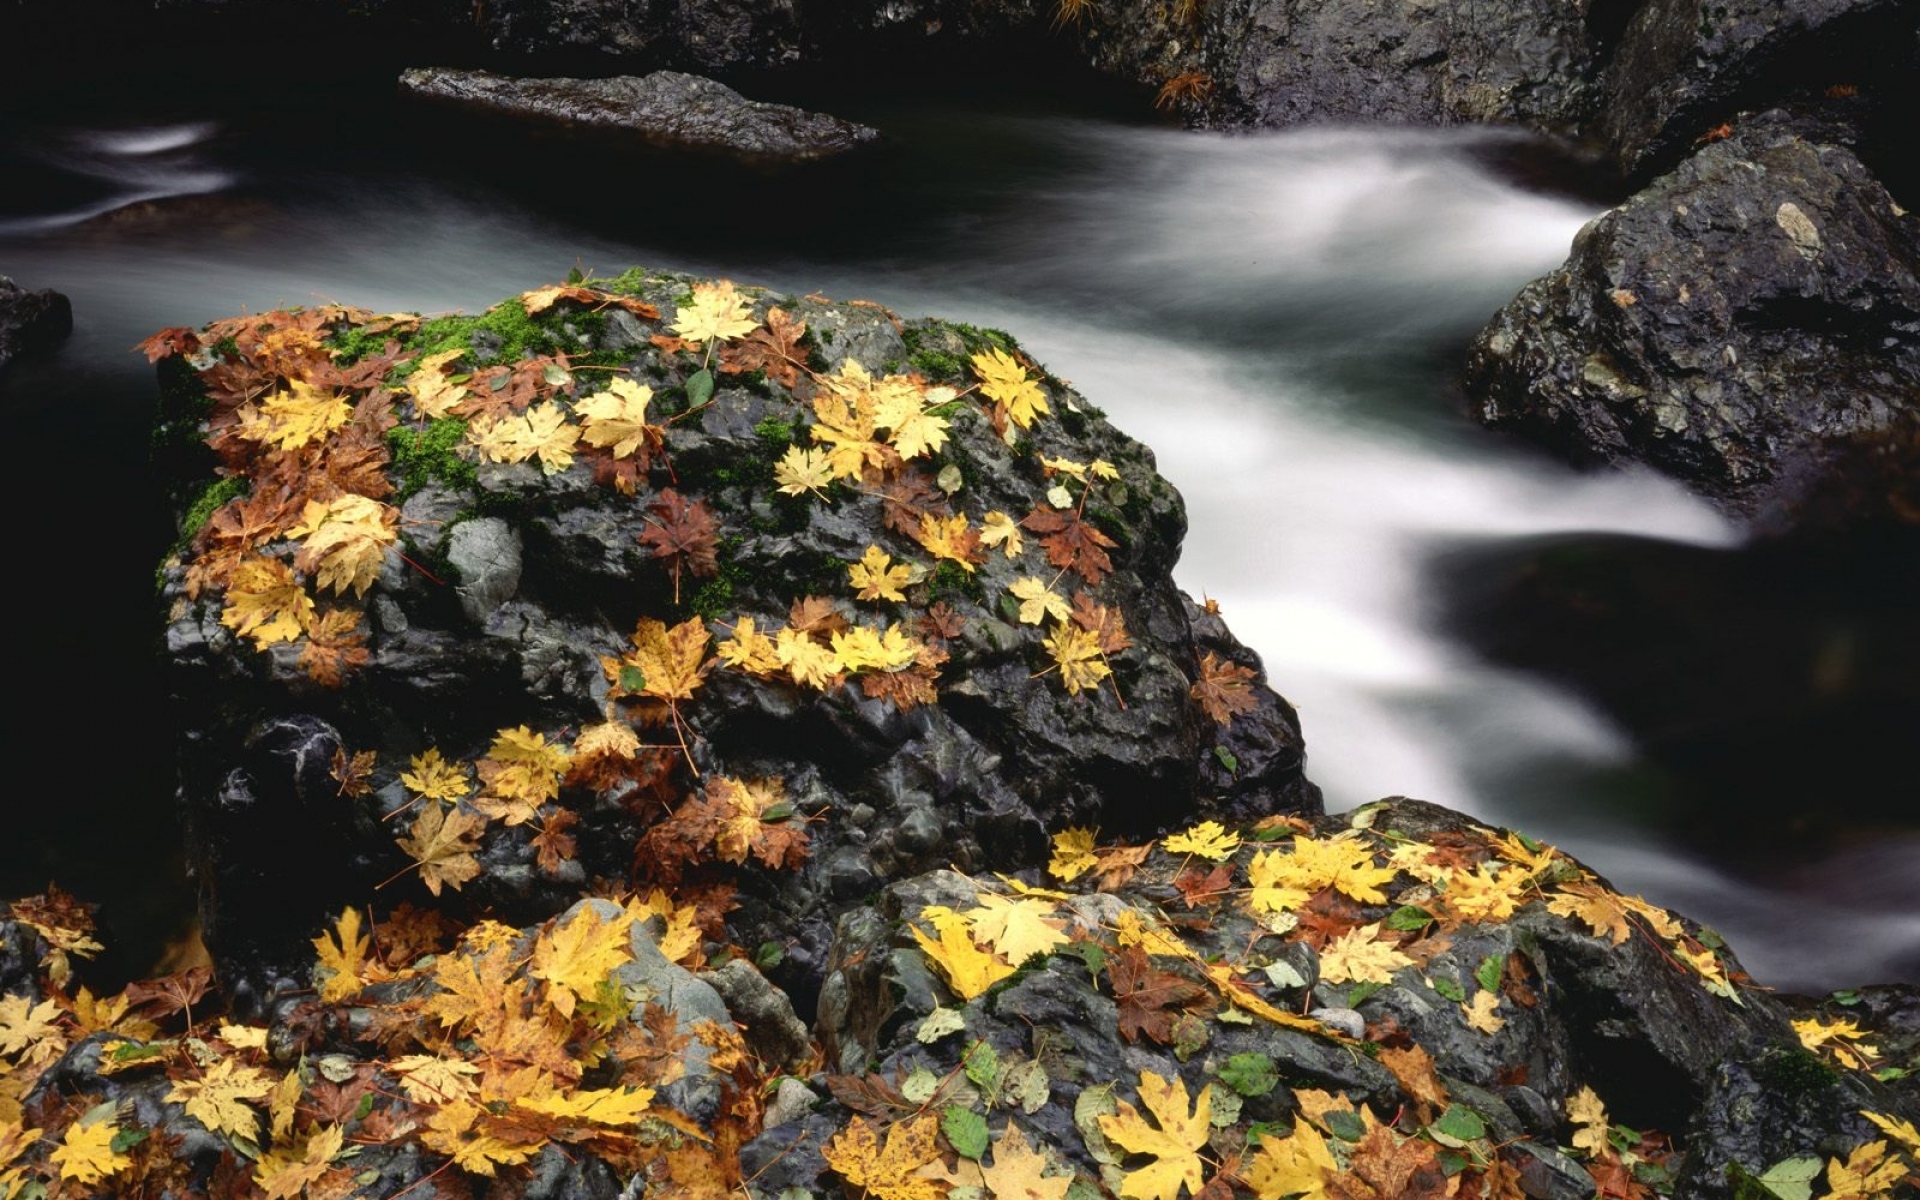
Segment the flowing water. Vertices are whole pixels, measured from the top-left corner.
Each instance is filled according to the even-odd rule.
[[[818,291],[1005,329],[1149,446],[1188,502],[1191,529],[1178,581],[1216,600],[1302,715],[1313,775],[1336,811],[1391,793],[1427,798],[1546,836],[1630,889],[1718,927],[1762,982],[1817,990],[1920,972],[1920,905],[1905,888],[1920,841],[1884,838],[1761,880],[1712,866],[1625,815],[1610,792],[1636,763],[1629,739],[1570,693],[1486,664],[1438,630],[1432,560],[1456,548],[1564,533],[1619,532],[1713,547],[1736,544],[1736,531],[1677,486],[1645,473],[1582,475],[1465,421],[1450,383],[1461,347],[1521,284],[1555,266],[1600,202],[1520,187],[1514,163],[1553,168],[1551,148],[1499,131],[1315,129],[1235,137],[1200,135],[977,96],[839,106],[886,129],[894,144],[868,161],[774,177],[669,159],[624,163],[496,139],[423,136],[382,100],[358,99],[327,118],[225,104],[174,106],[161,124],[111,113],[69,128],[19,122],[4,132],[0,161],[18,182],[0,215],[0,271],[72,296],[78,329],[54,363],[17,366],[5,383],[7,417],[32,464],[10,480],[12,513],[37,513],[16,548],[57,594],[25,650],[27,679],[45,698],[16,739],[75,764],[77,783],[18,838],[1,875],[30,887],[49,874],[107,894],[130,883],[178,901],[168,857],[163,733],[148,714],[146,581],[161,533],[139,475],[152,388],[147,366],[126,348],[158,327],[333,299],[384,311],[474,308],[584,267],[608,276],[635,264],[718,274],[794,293]],[[88,533],[65,509],[100,495],[121,506],[122,538]]]

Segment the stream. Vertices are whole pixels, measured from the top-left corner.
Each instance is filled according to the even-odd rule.
[[[1148,446],[1186,498],[1191,529],[1176,579],[1192,594],[1212,597],[1302,716],[1313,777],[1335,812],[1392,793],[1432,800],[1555,842],[1614,882],[1717,928],[1760,983],[1809,991],[1920,976],[1920,836],[1895,834],[1837,843],[1784,872],[1701,858],[1620,800],[1638,768],[1631,739],[1573,693],[1487,663],[1446,631],[1435,563],[1460,550],[1559,535],[1615,533],[1704,547],[1735,547],[1740,533],[1679,486],[1647,473],[1581,474],[1466,420],[1452,381],[1465,342],[1525,282],[1559,264],[1575,231],[1605,203],[1580,195],[1558,150],[1509,131],[1315,128],[1228,138],[1142,124],[1085,103],[988,91],[834,99],[835,112],[882,127],[891,145],[865,160],[773,176],[693,160],[591,160],[564,148],[418,128],[380,91],[290,99],[233,93],[180,101],[127,93],[61,123],[15,117],[0,127],[0,273],[72,296],[76,333],[52,362],[16,364],[0,381],[18,467],[7,479],[17,570],[44,582],[15,654],[15,681],[37,697],[12,734],[18,753],[52,757],[61,786],[20,800],[0,879],[14,895],[54,880],[107,904],[106,918],[139,941],[164,941],[185,911],[152,652],[151,570],[168,533],[143,474],[152,372],[128,347],[155,330],[247,311],[336,300],[381,311],[474,309],[581,269],[608,277],[636,264],[716,275],[795,294],[815,291],[1005,329]]]

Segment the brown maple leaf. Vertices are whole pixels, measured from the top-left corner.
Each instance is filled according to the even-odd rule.
[[[361,614],[355,609],[333,608],[311,621],[306,628],[307,639],[299,658],[299,664],[314,681],[325,687],[339,688],[351,670],[365,664],[371,656],[365,646],[366,635],[359,631]]]
[[[129,983],[122,994],[131,1009],[152,1020],[159,1020],[176,1013],[184,1013],[190,1025],[192,1021],[191,1006],[203,998],[211,987],[213,969],[209,966],[200,966],[160,978]]]
[[[1403,1139],[1388,1126],[1375,1126],[1354,1149],[1346,1172],[1328,1177],[1325,1188],[1331,1200],[1446,1200],[1453,1189],[1431,1143],[1415,1138]]]
[[[1127,946],[1110,956],[1107,964],[1108,976],[1118,1007],[1119,1033],[1131,1043],[1142,1034],[1163,1045],[1172,1042],[1174,1022],[1194,1005],[1210,996],[1208,989],[1181,976],[1152,967],[1147,951],[1138,946]]]
[[[937,671],[933,668],[917,664],[901,671],[861,673],[857,678],[862,691],[869,697],[893,704],[898,711],[907,712],[920,705],[929,705],[937,702],[938,696],[936,685]]]
[[[1112,569],[1112,563],[1105,550],[1118,547],[1118,543],[1085,519],[1078,510],[1062,510],[1042,505],[1034,508],[1020,523],[1023,528],[1039,534],[1048,562],[1056,568],[1073,570],[1081,576],[1089,586],[1097,586]]]
[[[157,363],[160,359],[177,355],[192,354],[200,349],[201,343],[194,330],[182,327],[170,327],[157,332],[135,345],[133,349],[145,354],[149,363]]]
[[[1123,615],[1118,608],[1099,603],[1086,591],[1078,591],[1073,598],[1072,621],[1081,628],[1094,634],[1101,653],[1109,655],[1117,654],[1131,647],[1133,643],[1127,630]]]
[[[1208,870],[1203,870],[1201,864],[1191,865],[1173,880],[1173,884],[1180,893],[1189,908],[1217,905],[1233,887],[1234,869],[1231,862],[1223,862]]]
[[[828,637],[835,633],[841,633],[850,629],[850,624],[829,598],[811,595],[793,601],[790,607],[788,624],[798,633]]]
[[[338,794],[344,797],[358,797],[371,793],[371,773],[377,761],[376,752],[370,750],[350,753],[343,747],[337,747],[330,762],[330,774],[337,784]]]
[[[549,875],[557,874],[562,863],[573,858],[576,850],[576,838],[564,832],[579,821],[578,813],[558,807],[546,810],[538,833],[531,839],[530,846],[536,853],[536,862],[540,869]]]
[[[1297,938],[1318,950],[1324,949],[1329,942],[1352,931],[1364,922],[1363,910],[1332,887],[1319,890],[1299,911],[1299,923],[1295,930]]]
[[[1128,846],[1120,845],[1096,848],[1093,852],[1096,860],[1095,877],[1100,890],[1112,892],[1126,885],[1145,862],[1153,847],[1152,843],[1139,846]]]
[[[1190,694],[1214,721],[1221,725],[1228,725],[1235,716],[1256,709],[1259,697],[1252,685],[1255,675],[1253,669],[1219,658],[1213,651],[1207,651],[1199,665],[1198,678],[1191,687]]]
[[[878,484],[876,488],[882,500],[882,521],[886,528],[908,537],[918,537],[923,517],[945,518],[952,515],[944,493],[940,491],[928,475],[917,468],[907,468],[892,479]]]
[[[935,601],[916,622],[916,628],[921,637],[931,642],[946,642],[958,637],[964,628],[965,620],[961,615],[944,601]]]
[[[672,488],[665,488],[648,508],[649,526],[637,539],[673,572],[675,604],[679,603],[681,571],[683,567],[696,577],[712,577],[718,574],[717,551],[718,526],[713,512],[704,500],[688,501]]]
[[[425,956],[443,953],[450,944],[457,929],[450,920],[436,909],[422,909],[403,901],[386,919],[375,924],[373,941],[376,952],[385,965],[397,969],[408,966]]]
[[[765,325],[755,329],[743,338],[723,344],[720,354],[720,371],[730,374],[738,374],[762,369],[769,380],[790,389],[797,385],[801,372],[808,370],[808,352],[801,343],[808,327],[782,308],[773,307],[768,310]]]

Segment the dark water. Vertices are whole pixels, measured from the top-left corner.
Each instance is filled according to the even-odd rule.
[[[29,286],[58,286],[74,299],[77,332],[53,363],[17,365],[1,384],[13,445],[14,577],[27,601],[13,661],[28,711],[9,732],[40,784],[13,790],[0,880],[11,893],[52,879],[100,899],[137,946],[159,939],[184,910],[152,654],[151,570],[166,533],[143,470],[152,376],[128,347],[155,329],[253,310],[337,300],[384,311],[470,309],[582,269],[610,275],[636,264],[717,274],[796,293],[815,291],[1005,328],[1149,445],[1188,500],[1192,528],[1179,580],[1216,600],[1303,715],[1313,774],[1337,809],[1396,792],[1438,801],[1554,839],[1615,881],[1719,927],[1763,983],[1818,989],[1920,974],[1920,838],[1882,831],[1780,862],[1705,861],[1668,831],[1660,784],[1622,730],[1570,691],[1491,665],[1441,628],[1447,579],[1433,564],[1541,539],[1623,534],[1707,552],[1739,541],[1722,519],[1674,486],[1648,475],[1582,476],[1464,422],[1450,383],[1459,348],[1522,283],[1557,264],[1598,201],[1518,187],[1516,174],[1561,175],[1555,151],[1506,132],[1325,129],[1233,138],[1186,134],[1004,86],[926,99],[836,98],[838,111],[883,127],[892,144],[867,159],[778,175],[417,122],[379,87],[306,87],[209,95],[133,88],[52,120],[14,115],[0,131],[0,269]]]

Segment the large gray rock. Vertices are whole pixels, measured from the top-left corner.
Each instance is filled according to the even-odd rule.
[[[1644,461],[1745,513],[1762,506],[1784,462],[1824,446],[1900,436],[1920,391],[1920,219],[1904,211],[1853,154],[1785,113],[1743,119],[1733,137],[1708,146],[1635,197],[1583,228],[1564,267],[1530,285],[1477,337],[1466,374],[1479,418],[1493,427],[1518,430],[1579,461]]]
[[[496,114],[536,119],[582,129],[629,134],[660,145],[724,153],[752,160],[802,161],[833,156],[877,141],[879,133],[870,127],[784,105],[754,102],[715,80],[671,71],[600,79],[506,77],[479,70],[409,69],[399,78],[402,90],[418,97],[468,106]]]

